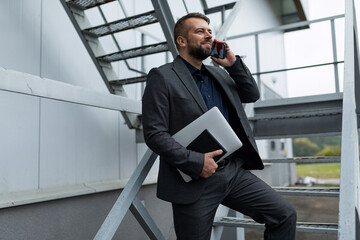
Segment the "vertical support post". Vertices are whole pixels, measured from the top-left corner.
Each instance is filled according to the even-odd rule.
[[[223,6],[221,10],[221,20],[222,26],[224,24],[225,20],[225,6]]]
[[[236,240],[245,240],[245,229],[243,228],[236,228]],[[242,213],[238,212],[236,212],[236,218],[238,218],[243,219],[244,215]]]
[[[334,19],[331,19],[331,27],[332,43],[333,59],[334,65],[334,69],[335,85],[335,89],[337,93],[340,92],[339,83],[339,74],[338,67],[337,50],[336,37],[335,26]]]
[[[354,0],[345,0],[345,52],[344,59],[345,63],[344,70],[343,112],[342,123],[341,161],[340,190],[339,213],[339,227],[338,240],[356,239],[360,239],[358,227],[359,223],[358,211],[359,207],[359,149],[358,130],[356,108],[355,83],[357,75],[356,71],[358,63],[358,48],[354,28],[356,25],[356,20],[354,12]]]
[[[145,56],[141,56],[141,71],[144,72],[145,72]],[[141,46],[144,46],[145,44],[145,34],[143,33],[141,33]],[[145,82],[142,82],[141,85],[141,96],[143,95],[145,87]]]
[[[258,74],[257,75],[257,82],[260,94],[260,100],[262,100],[262,90],[260,74],[260,56],[259,43],[259,39],[258,34],[256,34],[254,35],[255,39],[255,45],[256,61],[256,70]]]
[[[356,106],[357,114],[359,114],[358,118],[359,116],[360,118],[360,64],[359,59],[360,55],[359,50],[359,37],[358,33],[359,33],[357,24],[357,20],[355,8],[354,6],[354,39],[355,59],[355,90]],[[360,195],[359,197],[360,200]],[[360,190],[359,193],[360,194]]]
[[[220,240],[223,232],[224,227],[222,226],[214,226],[212,227],[211,240]],[[229,208],[221,204],[218,207],[218,208],[215,215],[215,219],[224,217],[228,216]]]

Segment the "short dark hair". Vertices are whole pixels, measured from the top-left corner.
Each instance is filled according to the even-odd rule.
[[[176,45],[177,49],[179,49],[178,42],[177,44],[177,39],[179,36],[183,36],[186,34],[185,31],[188,30],[184,28],[184,23],[187,19],[192,18],[200,18],[204,20],[209,24],[210,24],[210,19],[202,13],[194,12],[195,13],[190,13],[180,18],[176,23],[174,29],[174,41]]]

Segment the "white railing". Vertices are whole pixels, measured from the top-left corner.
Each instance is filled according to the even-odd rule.
[[[226,37],[227,41],[231,40],[244,38],[249,37],[254,37],[255,52],[255,56],[256,72],[252,73],[256,77],[259,89],[261,93],[263,92],[262,88],[261,80],[261,76],[268,74],[298,70],[333,65],[334,71],[334,84],[336,93],[340,92],[339,76],[338,65],[343,63],[345,61],[338,60],[337,51],[336,35],[335,20],[340,19],[345,17],[344,13],[339,15],[333,16],[307,21],[303,21],[284,25],[262,30],[241,34]],[[276,69],[267,71],[263,71],[261,68],[260,43],[261,44],[259,37],[264,34],[285,31],[304,27],[321,22],[330,22],[330,26],[332,47],[332,61],[304,66],[294,67],[290,68]],[[263,96],[263,94],[260,95]]]

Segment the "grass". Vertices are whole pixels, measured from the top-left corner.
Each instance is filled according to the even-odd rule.
[[[296,172],[298,177],[303,177],[308,176],[316,178],[340,178],[340,163],[325,163],[321,164],[297,164],[296,167]]]

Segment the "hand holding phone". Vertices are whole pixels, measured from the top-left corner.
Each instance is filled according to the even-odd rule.
[[[216,57],[214,58],[219,58],[224,59],[226,54],[225,51],[226,45],[225,43],[221,43],[215,40],[214,40],[212,44],[211,56]]]

